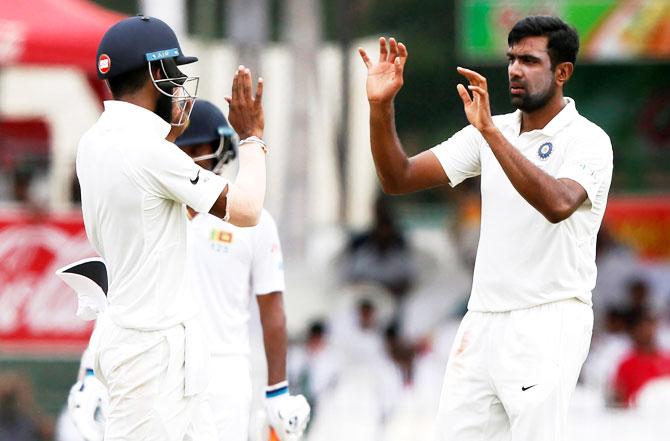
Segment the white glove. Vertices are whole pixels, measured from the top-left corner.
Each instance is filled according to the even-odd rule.
[[[311,409],[307,401],[303,395],[291,396],[288,392],[288,382],[284,382],[270,387],[266,391],[266,395],[265,406],[270,424],[281,441],[296,441],[300,439],[309,421]]]
[[[108,402],[108,395],[105,386],[93,375],[91,370],[87,370],[86,374],[83,379],[75,383],[70,390],[68,398],[68,411],[73,421],[75,426],[86,441],[102,441],[104,433],[105,419]]]

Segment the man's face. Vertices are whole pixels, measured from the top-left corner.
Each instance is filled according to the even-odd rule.
[[[182,150],[193,159],[200,156],[212,154],[213,150],[211,145],[207,143],[201,143],[203,144],[198,144],[187,146],[182,147]],[[196,162],[199,166],[207,170],[212,170],[214,166],[214,160],[213,158],[207,159]]]
[[[524,38],[511,47],[507,51],[508,63],[508,75],[510,86],[510,95],[512,105],[525,112],[531,112],[539,109],[546,105],[555,94],[558,86],[555,81],[555,73],[552,69],[550,57],[547,48],[548,38],[543,36],[532,36]]]

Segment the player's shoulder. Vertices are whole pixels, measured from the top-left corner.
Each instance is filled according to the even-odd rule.
[[[260,229],[275,229],[277,228],[275,219],[274,218],[267,209],[263,208],[261,214],[257,228]]]
[[[496,115],[492,116],[493,124],[500,129],[510,126],[518,125],[519,116],[519,112],[515,111],[509,113]]]
[[[589,144],[592,148],[596,149],[602,153],[611,156],[612,154],[612,144],[609,135],[599,126],[579,113],[573,122],[571,129],[573,138],[577,141]]]

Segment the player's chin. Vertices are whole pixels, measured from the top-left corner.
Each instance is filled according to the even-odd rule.
[[[524,94],[522,93],[514,93],[510,92],[510,101],[512,105],[516,108],[519,108],[524,105]]]

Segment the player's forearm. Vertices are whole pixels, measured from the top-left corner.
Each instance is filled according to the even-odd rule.
[[[286,351],[287,347],[286,326],[286,322],[282,309],[281,314],[273,314],[271,318],[266,317],[263,321],[263,343],[265,347],[265,355],[267,359],[268,371],[268,384],[276,384],[282,381],[286,380]]]
[[[554,178],[543,171],[526,158],[515,148],[509,142],[497,128],[493,127],[481,132],[508,178],[519,194],[552,223],[560,222],[569,216],[574,211],[575,201],[570,200],[570,193],[563,188],[564,184],[559,180]]]
[[[245,227],[257,225],[262,211],[266,188],[266,171],[265,154],[260,145],[251,143],[241,146],[239,152],[239,169],[238,174],[227,195],[229,222],[238,226]]]
[[[393,102],[383,103],[370,102],[370,137],[372,154],[378,176],[384,192],[391,194],[406,193],[404,184],[407,176],[409,161],[403,149],[396,132]]]
[[[283,299],[281,293],[274,293],[259,297],[259,307],[262,327],[265,352],[267,361],[268,377],[268,385],[276,384],[286,380],[286,366],[287,338],[286,323],[283,305]]]

